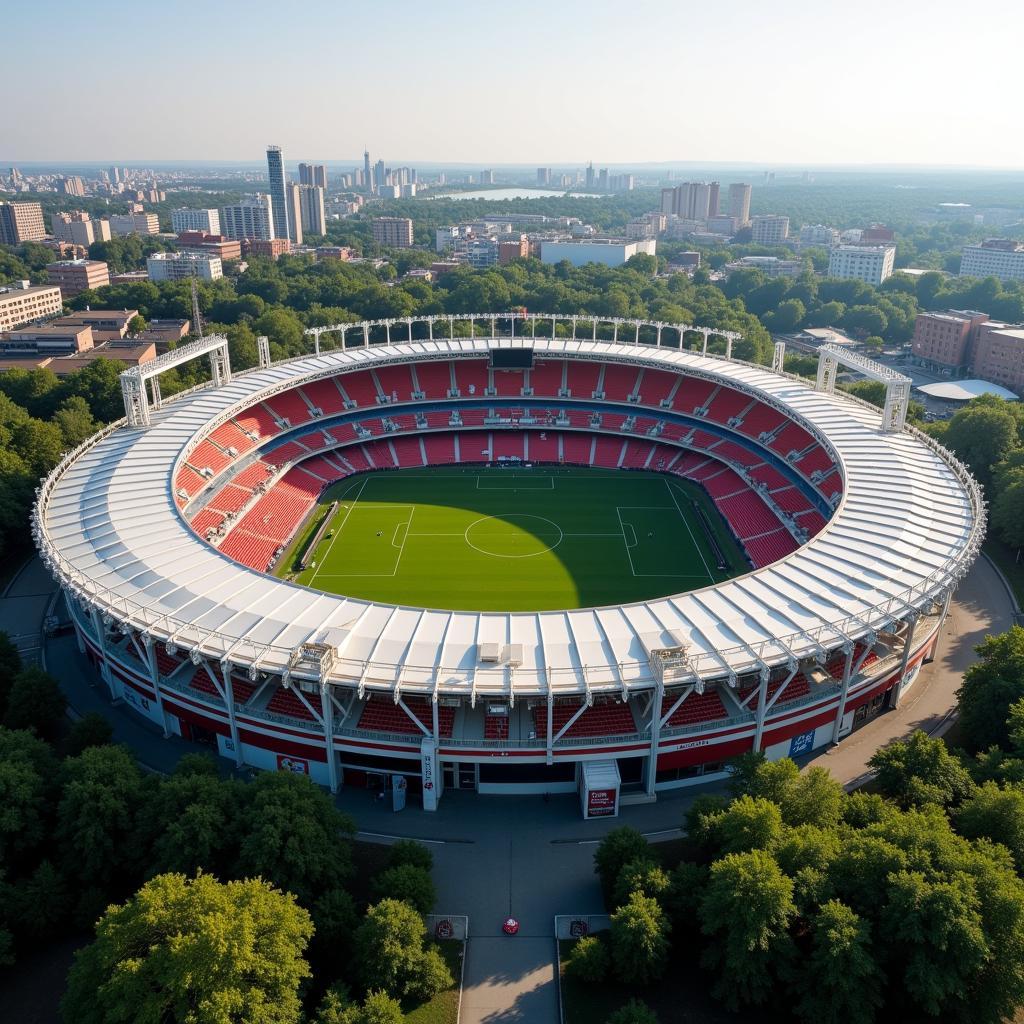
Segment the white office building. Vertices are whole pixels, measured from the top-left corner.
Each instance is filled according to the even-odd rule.
[[[260,193],[243,197],[239,203],[219,209],[221,232],[226,238],[238,240],[246,239],[262,241],[270,241],[276,237],[273,224],[272,202],[269,195]]]
[[[752,240],[755,244],[770,245],[776,245],[785,242],[789,235],[789,216],[771,215],[761,215],[753,217],[752,224]]]
[[[609,266],[621,266],[636,254],[656,255],[656,238],[630,240],[602,239],[541,241],[541,262],[547,264],[555,264],[565,260],[574,266],[580,267],[590,263],[597,263]]]
[[[223,277],[222,262],[220,257],[192,251],[172,253],[155,253],[147,258],[147,273],[150,281],[157,282],[195,278],[206,281],[212,281]]]
[[[219,213],[217,209],[195,209],[184,208],[172,211],[171,218],[173,232],[179,233],[189,231],[201,231],[207,234],[216,235],[221,234]]]
[[[982,278],[992,276],[1003,282],[1024,280],[1024,245],[1009,239],[989,239],[978,245],[968,245],[963,248],[959,275]]]
[[[825,225],[802,225],[799,234],[799,241],[802,246],[824,246],[830,248],[840,243],[840,236],[838,230]]]
[[[861,280],[873,285],[879,285],[894,272],[895,246],[890,244],[881,245],[838,245],[831,250],[827,276],[832,278]]]

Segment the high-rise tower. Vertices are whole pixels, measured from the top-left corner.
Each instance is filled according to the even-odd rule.
[[[375,191],[371,170],[370,155],[368,150],[364,150],[364,188],[371,193]]]
[[[278,145],[272,145],[267,147],[267,157],[269,184],[269,192],[271,197],[275,238],[290,238],[291,234],[286,195],[286,180],[281,149]]]

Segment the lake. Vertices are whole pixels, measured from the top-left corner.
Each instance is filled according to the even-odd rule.
[[[565,196],[568,192],[571,197],[588,198],[599,198],[599,195],[567,190],[556,190],[537,188],[522,187],[520,188],[501,188],[445,193],[426,196],[422,198],[439,199],[503,201],[517,199],[527,199],[557,197]]]

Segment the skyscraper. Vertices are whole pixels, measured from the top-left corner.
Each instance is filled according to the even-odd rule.
[[[326,221],[324,201],[325,190],[317,185],[289,185],[290,195],[294,189],[298,196],[297,200],[300,222],[302,230],[311,234],[322,235],[326,233]]]
[[[738,226],[742,226],[748,223],[750,219],[750,205],[752,188],[750,184],[736,183],[729,185],[728,193],[729,203],[728,215],[737,219]]]
[[[373,191],[377,193],[387,182],[386,168],[383,160],[378,160],[374,166],[373,171]]]
[[[587,190],[592,190],[594,186],[594,181],[595,177],[593,164],[591,161],[586,168],[586,186]]]
[[[286,202],[288,221],[288,237],[293,244],[300,245],[303,239],[302,206],[302,194],[303,186],[293,183],[288,183],[286,187]]]
[[[311,185],[323,188],[327,188],[327,173],[325,165],[316,165],[301,163],[299,165],[299,183],[303,185]]]
[[[366,190],[371,192],[374,191],[373,186],[373,181],[371,173],[370,153],[365,149],[364,155],[363,185]]]
[[[279,146],[273,145],[267,147],[267,156],[269,187],[269,193],[271,197],[275,238],[292,238],[288,213],[286,191],[286,178],[283,163],[283,155]]]

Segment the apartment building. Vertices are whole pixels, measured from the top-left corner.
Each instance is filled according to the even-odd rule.
[[[895,246],[890,244],[883,245],[840,245],[833,248],[830,253],[828,276],[833,278],[861,280],[873,285],[879,285],[894,272]]]
[[[26,280],[12,285],[0,286],[0,332],[11,330],[25,324],[51,317],[62,312],[63,300],[60,288],[54,285],[32,286]]]
[[[927,312],[917,314],[911,346],[913,358],[929,368],[948,375],[960,375],[972,364],[973,348],[981,325],[988,321],[987,314],[969,310],[950,310],[943,312]]]
[[[219,216],[223,236],[229,239],[269,241],[275,238],[271,197],[265,194],[255,194],[242,197],[241,202],[220,209]]]
[[[193,278],[206,281],[212,281],[223,277],[222,263],[219,257],[205,253],[189,251],[174,253],[156,253],[147,258],[147,275],[152,282],[170,281]]]
[[[986,240],[979,245],[968,245],[963,248],[959,275],[981,278],[992,276],[1003,282],[1024,280],[1024,245],[1011,239],[994,238]]]
[[[1024,326],[988,321],[979,327],[973,353],[973,371],[976,376],[1009,389],[1024,397]]]
[[[211,235],[220,235],[220,217],[218,209],[195,209],[183,208],[171,212],[171,218],[172,228],[175,233],[198,231]]]
[[[125,236],[133,234],[148,235],[154,235],[159,233],[159,217],[154,213],[138,212],[126,214],[112,214],[109,219],[111,233],[116,236]]]
[[[27,241],[39,241],[46,237],[46,231],[41,205],[37,202],[20,202],[14,203],[0,202],[0,244],[17,245]]]
[[[413,246],[413,223],[410,218],[392,217],[382,217],[373,219],[372,224],[373,240],[379,245],[392,248],[405,248]]]
[[[760,215],[754,217],[752,221],[752,241],[757,244],[768,245],[775,245],[783,243],[789,238],[789,217],[778,215]]]
[[[92,220],[88,212],[83,211],[56,212],[51,217],[53,237],[57,240],[71,243],[87,248],[96,242],[111,240],[111,229],[109,221],[105,219]]]
[[[46,266],[49,283],[58,286],[64,299],[69,299],[87,290],[100,288],[110,285],[109,268],[107,262],[87,259],[74,259],[57,261]]]

